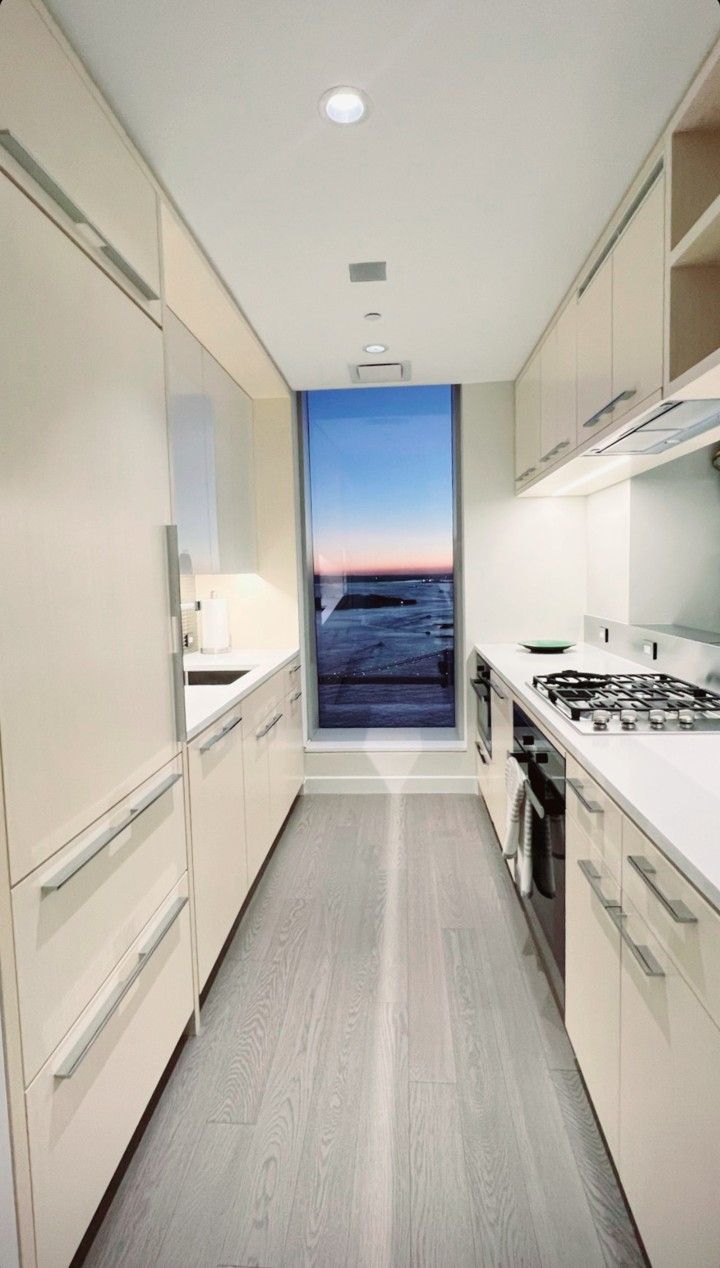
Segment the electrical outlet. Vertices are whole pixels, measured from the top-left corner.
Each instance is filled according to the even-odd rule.
[[[649,640],[644,640],[642,646],[643,655],[654,661],[657,659],[657,642]]]
[[[601,625],[599,628],[599,634],[601,642],[607,644],[609,641],[609,627]]]

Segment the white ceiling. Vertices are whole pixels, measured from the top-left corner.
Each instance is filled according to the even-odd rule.
[[[363,359],[362,343],[379,340],[389,344],[392,358],[411,361],[414,382],[467,382],[513,378],[720,28],[716,0],[286,0],[52,0],[49,6],[195,232],[292,387],[349,386],[348,363]],[[374,106],[367,123],[344,130],[321,121],[316,104],[324,89],[347,82],[367,90]],[[388,282],[350,284],[348,262],[387,259]],[[384,313],[380,323],[362,319],[371,308]]]

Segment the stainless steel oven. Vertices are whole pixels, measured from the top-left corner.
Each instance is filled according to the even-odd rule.
[[[471,684],[476,697],[477,707],[477,730],[479,742],[479,750],[484,760],[489,761],[492,757],[491,684],[491,667],[480,655],[476,654],[475,674],[471,680]]]
[[[531,793],[532,817],[533,891],[531,898],[523,899],[531,927],[545,959],[549,975],[559,999],[563,1002],[565,966],[565,759],[538,726],[515,704],[513,708],[513,754],[526,771]]]

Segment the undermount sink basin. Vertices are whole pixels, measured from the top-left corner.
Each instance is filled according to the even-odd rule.
[[[235,669],[203,669],[186,671],[186,683],[190,686],[227,685],[234,682],[250,671],[246,669],[236,670]]]

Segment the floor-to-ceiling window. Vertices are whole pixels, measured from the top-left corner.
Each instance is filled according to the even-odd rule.
[[[455,727],[455,497],[454,392],[447,386],[310,391],[304,397],[307,513],[306,517],[316,675],[316,724],[321,730],[447,728]]]

